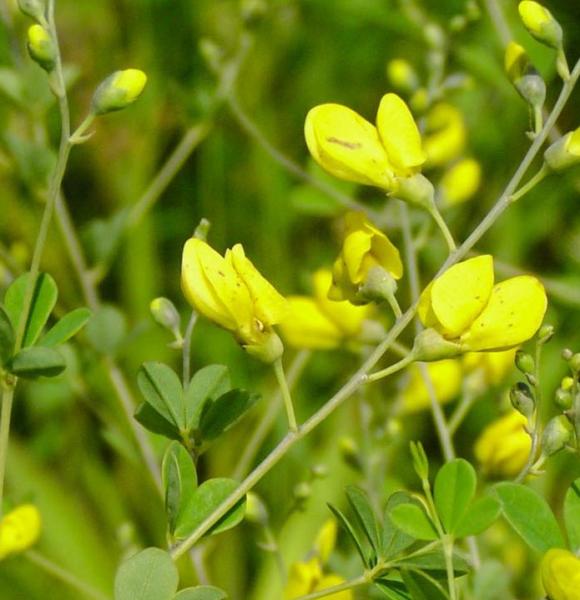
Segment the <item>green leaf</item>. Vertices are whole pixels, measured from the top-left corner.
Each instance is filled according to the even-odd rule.
[[[434,499],[438,514],[446,532],[455,533],[455,528],[466,512],[467,508],[474,496],[477,483],[477,478],[474,468],[465,459],[454,459],[443,466],[438,472],[435,480],[434,491]]]
[[[401,573],[404,582],[413,600],[444,600],[448,599],[448,595],[437,581],[422,572],[403,569]]]
[[[207,402],[199,423],[199,429],[204,440],[212,440],[218,437],[230,428],[253,406],[260,396],[244,390],[236,389],[228,391],[212,402]]]
[[[78,308],[65,315],[43,336],[38,345],[49,347],[54,347],[64,343],[75,335],[83,328],[90,318],[92,313],[88,308]]]
[[[175,596],[173,600],[227,600],[228,596],[226,592],[216,587],[205,585],[193,588],[189,588],[182,590]]]
[[[14,356],[8,366],[8,370],[15,375],[22,378],[51,377],[59,375],[66,367],[66,363],[64,358],[57,349],[39,347],[33,347],[25,348]]]
[[[135,412],[134,417],[143,427],[152,432],[163,436],[169,439],[180,441],[182,438],[179,429],[171,422],[161,415],[149,404],[146,402],[142,402]]]
[[[533,548],[542,553],[552,548],[566,548],[565,544],[556,519],[547,502],[535,491],[521,484],[506,482],[502,482],[494,486],[494,491],[501,502],[503,514],[515,531]]]
[[[114,354],[127,334],[127,322],[125,316],[120,310],[110,305],[106,305],[96,312],[88,322],[85,331],[88,339],[92,346],[99,352],[106,355],[110,355]]]
[[[172,600],[178,585],[178,572],[169,554],[159,548],[149,548],[142,551],[123,562],[118,570],[115,578],[114,595],[115,600]]]
[[[396,505],[391,511],[390,517],[395,526],[407,534],[419,540],[432,540],[439,539],[436,530],[432,522],[423,509],[415,504],[407,503]]]
[[[367,495],[360,489],[355,486],[348,486],[346,489],[347,498],[357,517],[359,523],[373,550],[373,559],[376,559],[381,548],[381,528],[379,523],[369,502]]]
[[[580,549],[580,478],[577,478],[571,485],[566,494],[564,505],[564,519],[570,545],[572,552],[577,553]]]
[[[175,539],[184,539],[189,535],[225,500],[238,488],[239,484],[236,480],[224,478],[215,478],[206,481],[196,489],[188,506],[184,506],[183,511],[180,515],[179,523],[174,533]],[[232,528],[241,522],[245,515],[246,498],[244,497],[217,522],[206,534],[216,534]]]
[[[414,556],[405,557],[401,559],[397,560],[397,566],[403,568],[410,568],[414,570],[433,571],[444,573],[446,572],[446,566],[445,557],[442,550],[433,550],[428,552]],[[453,559],[454,572],[457,577],[465,574],[469,571],[469,564],[454,550]]]
[[[417,502],[407,493],[399,491],[392,494],[389,498],[385,509],[384,518],[381,555],[385,558],[391,558],[399,554],[415,542],[415,538],[406,534],[402,530],[395,526],[391,519],[390,514],[394,507],[400,504],[412,504]]]
[[[190,505],[197,486],[197,475],[195,466],[192,458],[185,448],[178,442],[171,442],[166,451],[162,463],[162,474],[165,492],[165,505],[168,518],[169,530],[172,534],[178,524],[180,516]]]
[[[383,579],[374,581],[375,586],[390,600],[412,600],[406,587],[402,582],[394,580]]]
[[[15,336],[13,327],[9,317],[3,307],[0,306],[0,367],[6,364],[12,356],[14,350]]]
[[[152,406],[157,413],[181,430],[186,429],[183,390],[181,381],[175,372],[167,365],[157,362],[147,362],[142,365],[137,375],[137,384],[146,402]]]
[[[356,548],[363,564],[365,568],[369,568],[370,564],[362,543],[355,528],[353,526],[343,513],[336,507],[329,503],[328,506],[331,511],[335,516],[350,537]]]
[[[484,496],[471,504],[461,520],[455,525],[454,532],[456,537],[460,538],[469,536],[478,535],[491,526],[498,518],[501,512],[501,506],[498,500],[491,496]]]
[[[185,404],[186,422],[189,429],[197,429],[205,406],[208,401],[217,399],[222,396],[231,389],[230,377],[228,367],[221,365],[209,365],[196,372],[191,379],[185,394]]]
[[[45,325],[56,303],[58,295],[58,289],[54,280],[49,274],[40,273],[36,282],[22,346],[24,348],[34,344]],[[30,273],[25,273],[16,279],[9,287],[5,294],[4,307],[12,323],[14,330],[18,330],[18,325],[22,314]]]

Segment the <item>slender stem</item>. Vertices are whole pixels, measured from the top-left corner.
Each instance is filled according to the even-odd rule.
[[[453,557],[454,541],[451,536],[445,535],[443,538],[443,548],[445,560],[448,587],[450,594],[450,600],[457,600],[457,590],[455,580],[455,576],[453,564]]]
[[[291,394],[285,374],[281,358],[278,358],[273,364],[274,371],[278,382],[286,410],[289,428],[291,432],[296,432],[298,428]]]
[[[394,294],[389,294],[385,296],[387,301],[393,312],[394,316],[398,319],[402,315],[402,311],[398,302]]]
[[[255,427],[251,437],[245,445],[240,459],[232,475],[233,479],[239,480],[246,476],[257,453],[271,430],[279,411],[279,405],[282,400],[282,395],[279,386],[277,392],[267,401],[267,409],[257,426]],[[312,355],[312,351],[304,350],[297,353],[289,367],[288,372],[287,380],[291,392]]]
[[[193,331],[199,314],[194,310],[191,314],[185,333],[183,340],[182,357],[182,376],[184,389],[189,384],[191,363],[191,347]]]
[[[489,15],[501,41],[503,46],[507,46],[513,37],[508,24],[498,3],[498,0],[485,0],[485,4]]]
[[[34,550],[29,550],[22,555],[36,566],[41,568],[53,578],[67,585],[87,597],[97,600],[110,600],[109,596],[97,590],[76,576]]]
[[[0,385],[1,414],[0,429],[0,516],[2,513],[2,504],[6,467],[7,452],[10,432],[10,426],[14,395],[14,386],[10,386],[4,387]]]
[[[410,364],[414,362],[415,358],[412,352],[405,356],[399,361],[393,364],[386,368],[368,375],[366,379],[369,383],[374,382],[387,377],[403,369]]]
[[[464,393],[458,405],[452,414],[449,420],[448,425],[449,432],[453,434],[456,432],[476,400],[476,396],[471,393]]]
[[[369,584],[369,579],[367,575],[364,575],[359,577],[328,588],[297,597],[293,600],[314,600],[330,596],[346,590],[354,589]]]
[[[511,195],[510,199],[513,203],[526,194],[531,190],[538,184],[546,177],[550,174],[550,171],[546,164],[544,163],[541,169],[525,184],[519,189]]]
[[[303,424],[298,432],[289,432],[270,453],[223,502],[210,513],[186,539],[172,549],[172,557],[176,560],[190,548],[279,462],[296,443],[305,437],[338,408],[363,384],[368,380],[368,372],[372,369],[412,320],[417,310],[417,303],[414,303],[395,323],[385,338],[375,349],[371,355],[340,390],[339,390]],[[564,86],[553,110],[546,122],[542,131],[535,139],[519,166],[496,203],[487,215],[455,252],[450,255],[439,270],[436,277],[441,275],[445,270],[462,259],[485,234],[510,204],[509,197],[514,192],[533,161],[551,129],[554,125],[573,89],[580,74],[580,62],[578,60],[569,80]]]
[[[457,247],[452,235],[444,219],[438,209],[434,206],[429,212],[432,217],[444,236],[445,241],[448,247],[450,253],[455,251]]]
[[[269,552],[273,554],[280,576],[281,582],[286,583],[287,571],[285,562],[278,543],[270,526],[266,524],[263,529],[265,544]]]

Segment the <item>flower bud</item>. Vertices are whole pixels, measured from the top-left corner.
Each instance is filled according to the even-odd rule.
[[[458,344],[447,340],[438,332],[435,329],[427,328],[417,335],[415,339],[412,351],[416,361],[428,362],[451,358],[458,356],[463,353],[461,346]]]
[[[429,474],[429,462],[423,446],[420,442],[416,442],[410,441],[410,448],[414,470],[421,481],[428,480]]]
[[[26,15],[30,17],[36,21],[40,23],[45,21],[45,4],[43,0],[18,0],[18,5],[21,12]]]
[[[538,41],[550,47],[557,49],[562,46],[563,34],[561,27],[549,10],[537,2],[528,0],[523,0],[518,7],[519,13],[524,25],[530,34]]]
[[[388,301],[393,298],[397,290],[397,283],[392,275],[380,266],[375,266],[369,270],[366,278],[358,290],[357,295],[360,299],[361,303]]]
[[[516,354],[515,361],[515,365],[523,374],[532,373],[535,371],[535,363],[534,359],[530,354],[525,352],[519,349]]]
[[[555,333],[555,329],[553,325],[547,324],[541,327],[538,333],[538,339],[539,343],[544,344],[548,343],[551,340]]]
[[[93,97],[92,104],[92,110],[95,115],[103,115],[115,111],[124,109],[136,101],[143,91],[147,81],[147,76],[143,71],[136,69],[127,69],[122,71],[116,71],[104,80],[98,87]]]
[[[409,62],[399,57],[388,62],[387,67],[387,76],[389,81],[393,87],[401,91],[412,92],[418,87],[419,82],[417,73]]]
[[[569,365],[571,369],[575,372],[579,372],[580,370],[580,353],[575,353],[569,360]]]
[[[561,355],[564,360],[569,361],[572,357],[574,354],[571,349],[567,348],[566,348],[562,350]]]
[[[573,395],[569,390],[561,388],[556,390],[554,401],[558,408],[564,411],[568,410],[572,407],[573,403]]]
[[[27,36],[27,46],[30,57],[42,68],[48,72],[52,71],[56,63],[57,55],[57,50],[53,39],[49,32],[41,25],[35,24],[28,29]]]
[[[311,497],[312,491],[311,485],[307,482],[300,482],[294,487],[293,491],[293,495],[296,500],[300,502],[303,502]]]
[[[546,94],[546,89],[545,82],[532,65],[526,52],[523,47],[513,41],[506,47],[504,67],[509,79],[523,99],[533,107],[542,107],[544,103]]]
[[[252,523],[263,526],[267,524],[269,519],[268,511],[264,503],[258,495],[253,492],[248,492],[247,497],[245,515],[246,520]]]
[[[314,478],[319,479],[323,479],[327,477],[329,472],[328,467],[324,464],[319,464],[321,463],[314,465],[311,467],[311,472]]]
[[[168,299],[163,297],[159,297],[150,302],[150,311],[154,320],[161,326],[175,334],[179,332],[181,319],[179,314],[173,303]]]
[[[560,385],[561,390],[570,391],[574,384],[574,378],[570,377],[571,376],[567,376],[562,379]]]
[[[243,345],[244,350],[253,357],[267,364],[271,364],[283,356],[284,346],[279,336],[274,331],[270,331],[257,344],[249,344]]]
[[[522,382],[519,382],[510,389],[510,401],[515,410],[516,410],[524,416],[529,418],[534,414],[536,404],[535,399],[528,385]]]
[[[405,177],[397,178],[394,193],[395,197],[420,207],[429,211],[435,206],[435,191],[432,183],[426,177],[419,173],[411,177]]]
[[[551,456],[564,448],[571,441],[573,429],[567,417],[562,414],[551,419],[546,426],[542,435],[542,454],[547,457]]]
[[[554,143],[545,151],[544,156],[545,161],[549,168],[556,172],[560,172],[576,164],[580,163],[580,127],[575,130],[568,133]]]

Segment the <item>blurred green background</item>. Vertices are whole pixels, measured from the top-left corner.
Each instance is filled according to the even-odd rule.
[[[307,292],[310,272],[333,261],[338,249],[341,205],[301,181],[272,158],[252,136],[228,103],[216,98],[217,76],[206,59],[232,60],[244,39],[252,39],[231,94],[272,146],[319,178],[325,177],[310,164],[303,137],[304,116],[311,106],[330,101],[346,104],[372,120],[380,97],[390,89],[385,66],[393,58],[406,57],[426,79],[426,40],[401,3],[385,0],[270,0],[258,14],[248,15],[253,3],[224,0],[103,0],[99,2],[57,1],[57,17],[63,55],[69,72],[73,123],[81,122],[97,84],[116,68],[139,67],[147,72],[150,82],[142,99],[130,110],[98,119],[92,141],[73,151],[63,189],[105,301],[119,307],[125,321],[104,334],[118,341],[113,351],[133,389],[137,369],[144,360],[164,360],[178,366],[179,356],[167,347],[168,337],[149,317],[149,302],[158,295],[168,296],[187,315],[179,284],[181,247],[203,216],[211,222],[210,242],[220,251],[240,241],[256,265],[283,293]],[[117,562],[138,545],[164,545],[164,511],[134,450],[131,435],[104,374],[103,363],[82,337],[69,351],[70,368],[62,378],[21,386],[15,411],[9,459],[8,493],[14,503],[29,499],[37,503],[45,519],[41,551],[102,590],[110,590]],[[58,111],[51,100],[44,73],[26,57],[24,38],[28,23],[10,0],[2,4],[0,37],[0,281],[4,287],[13,275],[27,266],[42,210],[42,200],[59,133]],[[567,345],[579,351],[580,261],[580,174],[578,170],[548,180],[508,211],[477,247],[501,261],[549,278],[552,303],[548,319],[559,330],[546,355],[543,386],[552,391],[565,369],[558,352]],[[501,41],[483,6],[480,17],[450,36],[447,74],[465,73],[471,82],[448,96],[464,113],[469,134],[469,153],[483,165],[483,183],[475,198],[447,214],[455,238],[462,240],[488,211],[529,146],[527,109],[504,76]],[[374,413],[369,431],[355,401],[349,403],[287,457],[257,488],[271,509],[275,531],[284,523],[296,483],[308,480],[311,465],[325,463],[330,475],[317,482],[303,512],[293,515],[279,534],[287,559],[303,557],[327,511],[326,502],[343,503],[342,487],[361,478],[341,460],[337,440],[346,433],[375,450],[388,446],[380,407],[395,393],[393,384],[379,386],[370,401]],[[230,365],[235,384],[264,393],[264,400],[200,461],[200,474],[204,476],[229,476],[275,385],[269,371],[246,356],[228,334],[202,321],[193,333],[193,368],[216,362]],[[256,529],[246,524],[211,541],[206,551],[210,579],[239,600],[278,598],[280,588],[273,558],[258,548]],[[343,383],[361,359],[346,352],[316,354],[296,391],[297,413],[303,420]],[[14,558],[0,564],[0,597],[7,600],[70,599],[79,597],[39,572],[23,559]],[[123,222],[188,129],[202,123],[208,132],[150,211],[130,228],[123,229]],[[403,422],[406,437],[389,447],[397,466],[380,485],[382,494],[400,485],[415,485],[407,455],[407,438],[421,437],[436,464],[441,458],[428,414]],[[59,282],[61,311],[84,304],[57,230],[53,226],[43,266]],[[517,19],[516,0],[500,2],[517,40],[524,44],[548,84],[548,106],[553,103],[560,87],[552,63],[552,52],[530,39]],[[554,0],[547,3],[564,27],[571,63],[580,55],[580,4]],[[559,458],[539,485],[555,504],[570,481],[580,473],[577,460]],[[498,390],[479,406],[458,436],[458,453],[471,459],[473,434],[497,412]],[[452,18],[466,10],[464,0],[425,0],[422,5],[427,17],[447,30]],[[445,255],[437,233],[420,256],[423,279],[428,282]],[[510,567],[518,599],[532,597],[533,584],[521,576],[538,557],[524,555]],[[491,534],[486,552],[501,561],[506,544],[517,558],[517,541],[505,530],[495,542]],[[562,131],[577,127],[579,92],[575,92],[558,124]],[[380,207],[380,194],[324,179],[336,188]],[[359,574],[352,548],[343,547],[337,566],[345,576]],[[257,458],[280,438],[285,426],[281,416]],[[386,223],[396,242],[401,241],[395,221]],[[183,584],[196,581],[184,567]],[[152,439],[161,456],[163,440]]]

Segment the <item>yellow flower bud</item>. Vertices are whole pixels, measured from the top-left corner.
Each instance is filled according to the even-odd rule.
[[[92,102],[92,110],[95,115],[103,115],[108,113],[126,108],[137,100],[144,90],[147,80],[146,74],[142,71],[137,69],[127,69],[122,71],[118,71],[112,74],[101,83],[95,92]]]
[[[380,268],[394,279],[400,279],[403,273],[403,267],[398,250],[390,241],[385,234],[372,225],[361,212],[349,212],[345,218],[345,236],[341,252],[333,266],[333,279],[329,294],[329,299],[338,301],[347,300],[356,304],[363,304],[370,301],[366,298],[361,298],[359,292],[366,281],[372,269]]]
[[[431,168],[444,165],[452,161],[461,155],[465,149],[467,134],[463,115],[458,109],[447,103],[439,103],[429,111],[426,121],[426,132],[424,138],[424,147],[427,157],[427,166]]]
[[[460,363],[456,360],[450,359],[429,363],[426,368],[439,404],[445,404],[456,398],[461,389],[462,377],[462,371]],[[429,408],[431,404],[430,395],[418,365],[412,365],[409,369],[409,380],[402,393],[402,404],[403,412],[408,414],[413,413]]]
[[[315,107],[309,111],[305,124],[305,137],[308,148],[314,159],[327,171],[338,178],[357,183],[374,186],[390,191],[394,189],[396,177],[407,177],[418,172],[425,159],[421,144],[419,131],[405,102],[395,94],[387,94],[382,98],[377,115],[377,128],[350,108],[336,104],[325,104]]]
[[[454,205],[459,204],[468,200],[478,191],[481,181],[481,166],[476,160],[468,158],[462,159],[445,172],[440,183],[440,188],[443,200],[446,205]]]
[[[150,304],[150,311],[154,320],[160,325],[168,330],[177,334],[179,330],[181,318],[175,306],[169,299],[162,297],[157,297]]]
[[[505,57],[505,69],[509,79],[517,91],[524,100],[533,107],[542,107],[544,103],[546,94],[546,87],[545,82],[529,61],[527,54],[522,46],[514,42],[510,42],[506,48]]]
[[[556,172],[560,172],[570,167],[580,163],[580,127],[571,132],[569,132],[550,146],[546,151],[544,155],[545,161],[549,168]]]
[[[424,290],[420,298],[418,315],[425,326],[435,331],[444,339],[456,344],[461,352],[506,350],[519,345],[533,336],[541,325],[547,306],[547,297],[543,286],[539,280],[530,276],[518,276],[494,285],[493,259],[489,254],[461,262],[451,267]],[[416,360],[426,360],[418,355]]]
[[[510,41],[506,48],[504,58],[504,67],[509,79],[513,83],[525,75],[530,65],[528,56],[524,48],[520,45],[513,41]]]
[[[484,471],[492,476],[505,477],[512,477],[518,474],[527,462],[531,449],[531,439],[524,428],[528,420],[517,411],[513,410],[487,426],[477,440],[474,449],[475,455]]]
[[[388,61],[387,68],[387,77],[392,86],[402,91],[412,91],[417,88],[418,82],[418,78],[417,74],[410,63],[406,60],[399,58]]]
[[[580,600],[580,559],[567,550],[554,548],[547,551],[542,560],[540,568],[542,581],[545,590],[548,596],[549,600]]]
[[[248,352],[266,362],[272,362],[281,356],[283,349],[281,342],[271,326],[279,323],[286,317],[288,310],[288,303],[258,271],[246,256],[241,245],[237,244],[222,257],[204,241],[196,238],[191,238],[186,243],[183,250],[182,271],[182,287],[185,297],[199,313],[223,328],[231,331]]]
[[[16,508],[4,516],[0,522],[0,559],[4,558],[8,555],[25,551],[34,545],[40,536],[41,526],[41,519],[40,514],[37,508],[30,504],[24,504]]]
[[[314,287],[314,297],[300,296],[288,296],[289,309],[287,318],[280,323],[280,330],[285,342],[294,347],[317,350],[334,349],[346,344],[356,345],[360,341],[363,331],[363,325],[366,319],[370,316],[371,310],[370,306],[354,306],[346,301],[330,301],[327,296],[332,282],[332,273],[327,270],[319,270],[313,275]]]
[[[557,49],[562,46],[563,34],[561,27],[549,10],[537,2],[529,0],[525,0],[519,3],[518,9],[520,16],[524,25],[530,34],[538,41],[546,45]]]
[[[562,379],[560,386],[563,390],[567,391],[571,389],[573,387],[574,383],[574,378],[570,377],[571,376],[567,376]]]
[[[27,48],[32,59],[41,67],[48,72],[52,71],[56,63],[57,53],[56,45],[49,32],[42,25],[36,24],[29,27],[27,34]]]

